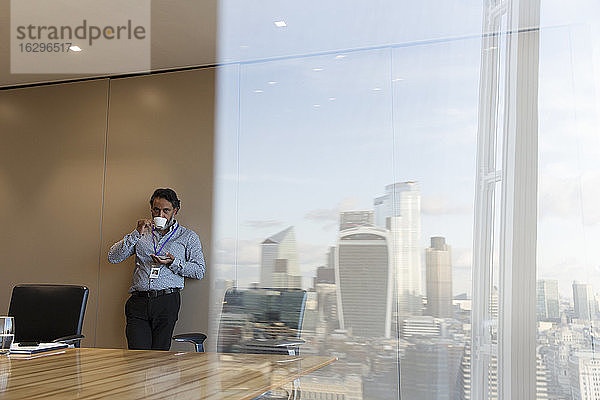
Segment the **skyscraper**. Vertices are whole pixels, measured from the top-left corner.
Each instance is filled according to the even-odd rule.
[[[594,299],[592,291],[591,285],[574,281],[572,285],[574,305],[575,317],[582,320],[590,320],[595,317],[594,303]]]
[[[559,307],[559,303],[558,280],[541,279],[537,281],[536,290],[536,309],[537,319],[543,321],[553,321],[557,322],[560,320]]]
[[[401,319],[411,315],[420,315],[422,306],[421,275],[422,271],[421,258],[421,244],[420,191],[418,182],[400,182],[385,186],[386,194],[375,199],[374,203],[375,211],[375,225],[389,230],[391,235],[391,248],[396,285],[399,317]]]
[[[476,400],[471,398],[471,386],[472,382],[471,365],[471,343],[469,340],[466,344],[459,369],[458,378],[458,395],[457,399],[462,400]],[[548,371],[544,364],[540,354],[536,354],[536,393],[535,400],[541,400],[548,399]],[[488,396],[486,399],[491,400],[498,399],[498,359],[496,354],[492,353],[488,369]]]
[[[284,230],[264,240],[261,245],[261,259],[260,282],[262,287],[281,288],[287,287],[292,288],[301,288],[302,282],[297,261],[297,255],[294,228],[290,226]]]
[[[600,380],[600,363],[595,353],[591,351],[576,351],[569,358],[569,373],[571,393],[573,399],[582,400],[595,400],[600,398],[600,387],[598,383]]]
[[[431,237],[431,247],[426,249],[426,272],[427,306],[427,315],[442,318],[449,318],[453,317],[452,301],[452,276],[451,247],[445,243],[445,238],[441,237]]]
[[[321,266],[317,268],[317,275],[315,280],[316,282],[314,283],[323,283],[334,284],[335,282],[335,268],[333,267],[331,268],[323,266]]]
[[[386,230],[374,227],[358,227],[344,230],[339,232],[335,282],[338,286],[337,296],[338,300],[338,314],[341,328],[351,331],[353,336],[370,337],[390,337],[391,331],[393,301],[393,271],[391,267],[391,255],[389,251],[389,234]]]
[[[456,400],[458,392],[459,374],[465,344],[457,344],[449,340],[437,339],[431,339],[411,343],[406,347],[404,356],[400,363],[401,383],[401,398],[413,400]]]
[[[346,211],[340,213],[340,224],[339,231],[344,230],[350,228],[361,226],[374,226],[374,212],[371,210],[363,210],[361,211]]]
[[[331,269],[335,269],[336,259],[336,247],[334,246],[330,246],[327,253],[326,258],[326,267]]]

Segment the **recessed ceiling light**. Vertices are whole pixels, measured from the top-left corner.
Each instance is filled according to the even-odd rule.
[[[329,97],[328,100],[330,101],[334,101],[337,99],[334,97]]]
[[[396,82],[397,82],[405,80],[402,78],[396,78],[391,81]]]
[[[318,108],[322,106],[319,104],[313,104],[313,107]]]
[[[316,72],[322,71],[325,69],[321,67],[316,67],[312,69],[312,70]]]
[[[281,20],[279,21],[275,21],[274,23],[276,26],[281,28],[282,27],[286,27],[287,25],[285,21]]]
[[[344,55],[338,55],[334,58],[339,59],[341,59],[347,57]]]
[[[378,87],[371,89],[374,91],[381,91],[382,89]]]
[[[270,85],[274,85],[278,83],[275,81],[269,81],[268,84]]]
[[[69,47],[70,50],[75,52],[79,52],[83,50],[78,46],[77,45],[73,45]]]
[[[252,92],[257,93],[263,93],[264,91],[260,89],[256,89]]]

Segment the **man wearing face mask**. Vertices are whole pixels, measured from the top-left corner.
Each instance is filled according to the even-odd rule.
[[[138,220],[136,229],[112,246],[107,254],[109,262],[118,263],[135,254],[136,265],[133,274],[132,284],[129,290],[130,296],[125,306],[126,321],[126,335],[129,349],[164,350],[170,349],[172,335],[180,307],[180,291],[184,286],[184,277],[202,279],[205,272],[205,264],[200,239],[196,233],[180,225],[175,218],[181,206],[180,201],[173,189],[156,189],[150,198],[151,212],[153,220],[145,219]]]

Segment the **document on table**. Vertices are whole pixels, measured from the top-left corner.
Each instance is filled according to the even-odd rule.
[[[30,346],[20,346],[18,342],[11,344],[9,355],[30,355],[55,350],[63,349],[68,347],[68,345],[64,343],[39,343],[38,345]]]

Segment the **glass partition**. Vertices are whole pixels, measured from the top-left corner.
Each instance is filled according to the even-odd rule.
[[[225,0],[221,5],[220,65],[218,71],[214,243],[213,337],[221,339],[219,325],[233,316],[224,302],[226,289],[301,288],[307,292],[299,354],[331,355],[339,361],[302,379],[300,383],[303,399],[454,399],[471,397],[470,364],[473,234],[481,46],[481,2],[422,4],[340,2],[324,7],[284,3],[249,4]]]
[[[537,354],[538,364],[549,399],[600,399],[598,352],[599,323],[598,294],[600,290],[600,270],[595,250],[600,237],[598,206],[600,199],[600,136],[598,132],[600,105],[598,98],[600,83],[598,78],[600,25],[598,21],[600,6],[597,2],[577,1],[569,7],[570,11],[566,14],[559,2],[551,2],[542,7],[542,23],[549,27],[541,32],[540,49],[538,223],[536,307],[537,315]]]

